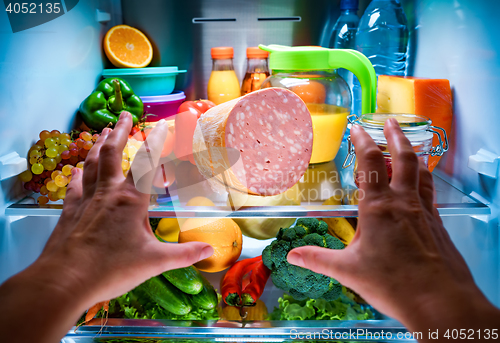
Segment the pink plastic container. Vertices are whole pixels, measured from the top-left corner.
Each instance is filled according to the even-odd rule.
[[[153,96],[142,96],[140,97],[144,104],[144,114],[155,114],[155,116],[148,116],[147,121],[150,122],[155,122],[176,115],[179,107],[186,98],[184,92],[180,91],[175,91],[169,95]]]

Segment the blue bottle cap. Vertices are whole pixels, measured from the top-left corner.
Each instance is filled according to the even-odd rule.
[[[343,10],[358,10],[359,6],[358,5],[359,1],[357,0],[341,0],[340,5],[340,9]]]

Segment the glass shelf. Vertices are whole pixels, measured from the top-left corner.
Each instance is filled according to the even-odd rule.
[[[209,342],[284,342],[301,340],[314,341],[372,341],[417,342],[412,336],[399,322],[392,320],[340,321],[255,321],[244,323],[233,321],[173,321],[151,320],[108,319],[105,326],[101,327],[98,323],[92,326],[82,326],[69,332],[62,342],[117,342],[113,340],[123,339],[128,342],[127,338],[134,342],[140,342],[139,338],[147,342],[152,342],[149,340],[176,342],[194,341]]]
[[[181,218],[204,217],[236,217],[240,218],[251,217],[289,218],[308,217],[356,217],[358,213],[358,207],[354,205],[321,205],[322,202],[310,202],[297,206],[262,206],[242,207],[234,211],[223,203],[218,203],[216,207],[196,206],[167,205],[158,204],[150,206],[149,213],[150,218],[174,217]],[[490,214],[490,208],[484,204],[463,193],[434,174],[434,180],[437,198],[436,208],[441,216],[482,215]],[[9,216],[59,216],[62,211],[62,203],[58,203],[42,206],[37,205],[34,197],[27,197],[7,207],[5,214]]]

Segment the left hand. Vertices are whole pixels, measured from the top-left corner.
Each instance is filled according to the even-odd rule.
[[[132,116],[127,112],[123,112],[114,130],[105,129],[86,158],[83,172],[77,168],[72,169],[72,179],[69,185],[61,217],[54,231],[36,264],[62,264],[66,274],[74,278],[81,295],[88,298],[88,308],[95,303],[116,297],[130,290],[146,280],[167,270],[186,267],[213,254],[213,248],[206,243],[196,242],[181,244],[171,244],[159,242],[155,237],[149,224],[148,211],[150,195],[139,191],[134,183],[134,167],[125,179],[121,166],[122,156],[132,125]],[[168,131],[168,126],[165,121],[160,121],[134,159],[139,164],[152,161],[155,167],[158,163],[161,150]],[[150,189],[152,180],[141,178],[141,188]]]

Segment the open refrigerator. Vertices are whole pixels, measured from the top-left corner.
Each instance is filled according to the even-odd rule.
[[[0,16],[0,30],[2,47],[0,68],[2,135],[3,143],[0,147],[1,216],[0,247],[0,282],[28,266],[41,252],[61,213],[62,205],[38,206],[16,177],[26,166],[25,154],[40,130],[49,128],[67,132],[73,126],[79,104],[96,85],[104,68],[111,66],[102,49],[102,38],[110,27],[123,23],[141,29],[154,43],[155,58],[152,66],[175,66],[189,71],[177,79],[176,88],[184,91],[188,99],[206,98],[206,87],[211,70],[210,47],[223,45],[235,47],[235,70],[241,80],[244,73],[245,47],[261,44],[304,45],[326,45],[339,12],[339,0],[267,0],[257,1],[241,0],[189,1],[157,0],[103,0],[71,1],[60,1],[63,14],[36,26],[15,31],[5,11]],[[497,93],[500,82],[500,41],[495,35],[500,29],[496,16],[500,11],[500,3],[496,1],[450,0],[402,0],[410,33],[410,66],[408,75],[449,79],[453,93],[453,127],[449,149],[433,174],[437,196],[437,208],[450,235],[467,262],[479,287],[496,306],[500,306],[500,291],[498,218],[500,201],[499,173],[500,137],[497,132],[500,122],[497,112],[500,102]],[[104,327],[98,325],[82,326],[68,333],[63,342],[90,342],[139,341],[182,341],[279,342],[305,338],[307,332],[320,332],[327,327],[334,335],[313,340],[351,341],[346,333],[360,329],[373,334],[357,337],[362,341],[383,341],[374,333],[391,332],[395,341],[415,341],[398,322],[381,316],[374,320],[348,321],[262,321],[250,322],[214,321],[206,322],[109,319]],[[226,207],[184,208],[160,203],[150,207],[150,218],[234,217],[238,218],[302,218],[357,217],[357,205],[323,205],[319,202],[302,202],[300,206],[252,207],[232,211]],[[257,256],[269,242],[244,237],[242,258]],[[262,298],[271,312],[282,293],[269,280]],[[347,153],[347,145],[344,141],[332,167],[348,176],[353,170],[342,170],[342,163]],[[207,274],[217,289],[223,273]],[[360,1],[360,16],[370,1]]]

